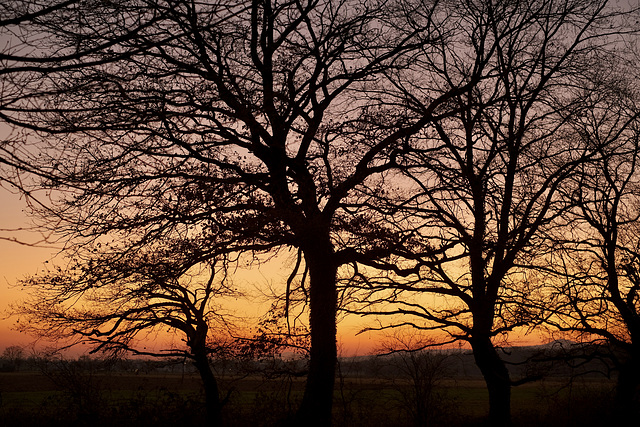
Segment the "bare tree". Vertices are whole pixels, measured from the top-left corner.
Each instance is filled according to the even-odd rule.
[[[501,337],[517,328],[535,326],[544,312],[536,302],[542,295],[540,273],[531,269],[543,261],[555,243],[547,238],[557,217],[566,215],[572,204],[561,191],[580,166],[601,156],[602,146],[584,143],[575,133],[571,123],[590,93],[584,71],[602,59],[599,53],[634,30],[626,19],[604,1],[541,1],[522,2],[466,1],[457,12],[465,16],[464,25],[458,35],[459,46],[438,69],[445,79],[457,82],[486,62],[480,83],[450,101],[459,113],[436,121],[410,141],[403,165],[406,178],[399,218],[415,230],[413,245],[386,263],[379,260],[368,264],[389,273],[379,278],[361,276],[364,303],[373,314],[398,316],[382,328],[409,325],[426,330],[445,329],[452,341],[467,340],[488,387],[491,425],[509,425],[511,386],[527,379],[512,380],[499,351]],[[430,304],[430,295],[439,303]]]
[[[638,166],[640,158],[640,114],[638,92],[634,85],[638,59],[628,54],[607,57],[607,64],[592,68],[591,85],[594,89],[584,104],[582,114],[576,116],[572,124],[576,132],[586,143],[602,150],[599,162],[581,165],[566,191],[566,198],[572,200],[575,207],[564,219],[567,224],[556,239],[565,243],[557,253],[554,271],[560,276],[554,284],[563,283],[550,293],[558,303],[549,305],[549,318],[547,323],[587,342],[605,342],[609,350],[605,356],[612,359],[619,372],[616,399],[623,420],[629,415],[640,383],[640,299],[638,292],[640,286],[638,233],[640,224],[640,212],[638,201],[640,194],[640,176]]]
[[[419,336],[414,329],[407,329],[401,330],[394,330],[394,333],[384,338],[381,343],[379,349],[380,355],[389,359],[384,363],[390,368],[393,381],[398,383],[397,386],[401,396],[400,401],[402,407],[410,416],[415,427],[424,427],[441,424],[446,420],[450,422],[453,415],[445,394],[446,392],[441,387],[444,380],[450,376],[452,355],[446,351],[432,350],[439,344],[430,337]]]
[[[85,52],[44,75],[37,72],[9,73],[9,81],[20,93],[4,103],[5,120],[30,130],[31,147],[22,141],[7,148],[24,169],[42,178],[54,201],[43,209],[44,224],[66,238],[70,252],[111,238],[133,236],[124,254],[171,235],[182,226],[236,235],[234,239],[222,239],[233,248],[248,245],[257,252],[287,245],[302,250],[307,279],[311,341],[309,374],[297,423],[330,425],[336,358],[337,273],[340,265],[389,253],[391,246],[404,244],[400,234],[366,213],[367,204],[384,185],[385,172],[398,167],[396,159],[405,139],[445,112],[448,100],[476,82],[474,77],[463,81],[435,80],[421,86],[419,95],[395,84],[397,77],[436,67],[451,27],[462,19],[458,16],[449,23],[448,5],[345,0],[176,2],[170,1],[103,2],[95,0],[52,14],[25,28],[26,34],[43,33],[55,52]]]
[[[27,69],[7,75],[7,86],[20,89],[3,104],[4,120],[31,131],[29,137],[6,147],[22,168],[40,177],[53,202],[43,207],[44,225],[64,235],[71,253],[116,239],[129,239],[120,253],[123,259],[154,242],[185,238],[185,230],[224,235],[214,246],[226,253],[296,247],[304,256],[292,275],[305,270],[301,284],[308,293],[311,340],[309,375],[296,423],[330,425],[336,354],[337,281],[341,266],[365,263],[410,278],[378,301],[402,305],[398,312],[422,317],[431,329],[445,327],[454,338],[470,341],[489,387],[492,418],[496,425],[508,423],[511,379],[492,339],[516,327],[530,324],[536,315],[528,302],[535,293],[522,270],[543,247],[541,234],[566,207],[556,193],[578,165],[599,152],[577,143],[567,148],[566,122],[581,99],[568,89],[581,84],[581,69],[597,56],[597,50],[627,28],[606,1],[548,0],[521,2],[482,0],[455,3],[307,0],[198,3],[154,0],[111,2],[94,0],[34,20],[24,27],[27,35],[44,34],[49,50],[71,55],[47,74]],[[448,306],[433,308],[399,299],[398,291],[446,295]],[[402,179],[397,196],[390,204],[393,178]],[[408,265],[379,261],[392,253]]]
[[[12,370],[19,370],[20,366],[24,360],[24,349],[19,346],[13,345],[5,348],[2,353],[2,358],[8,363]]]
[[[95,244],[91,250],[78,251],[64,269],[59,267],[24,280],[22,285],[28,287],[31,298],[15,308],[14,313],[19,316],[18,329],[67,346],[85,342],[92,346],[92,351],[110,354],[129,353],[160,357],[183,357],[192,360],[200,375],[205,393],[207,412],[212,425],[222,425],[221,409],[226,399],[221,398],[217,382],[209,362],[210,356],[233,352],[233,316],[224,307],[225,298],[238,297],[238,293],[229,282],[228,269],[230,261],[226,255],[211,256],[209,241],[199,241],[194,238],[183,238],[166,242],[160,247],[157,241],[145,248],[137,247],[134,252],[123,250],[122,246]],[[183,345],[165,344],[154,350],[147,349],[146,337],[155,335],[180,338]]]

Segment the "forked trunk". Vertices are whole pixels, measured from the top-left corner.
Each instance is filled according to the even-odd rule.
[[[305,426],[331,426],[333,394],[337,361],[336,330],[337,297],[336,284],[336,275],[337,271],[332,258],[333,253],[330,245],[325,245],[324,250],[320,248],[305,251],[305,257],[309,271],[310,286],[309,291],[309,317],[311,337],[311,344],[308,376],[301,405],[296,416],[296,425]]]
[[[475,360],[485,380],[489,395],[489,420],[491,426],[500,427],[511,426],[511,421],[510,401],[511,397],[511,382],[508,370],[504,362],[499,356],[491,340],[487,335],[482,337],[474,337],[471,342]]]

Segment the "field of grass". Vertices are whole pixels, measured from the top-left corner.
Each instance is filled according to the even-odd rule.
[[[0,372],[0,388],[2,399],[0,410],[0,425],[5,426],[172,426],[191,426],[204,425],[203,400],[198,377],[191,373],[152,373],[84,372],[61,376],[36,372]],[[418,402],[411,381],[385,377],[347,376],[338,380],[336,385],[334,420],[336,426],[480,426],[488,410],[487,394],[483,381],[477,378],[444,379],[431,388],[423,413],[416,416]],[[583,379],[555,378],[514,388],[512,399],[514,422],[519,426],[595,426],[607,419],[612,383],[601,379]],[[272,426],[294,411],[302,394],[304,381],[298,378],[284,377],[269,379],[257,375],[242,377],[221,377],[221,388],[230,398],[224,410],[229,427]]]

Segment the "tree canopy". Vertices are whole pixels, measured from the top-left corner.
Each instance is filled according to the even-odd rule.
[[[453,338],[469,341],[489,389],[492,419],[496,426],[509,424],[511,377],[496,349],[496,338],[518,327],[536,326],[545,316],[539,279],[558,244],[557,235],[579,203],[568,195],[576,177],[608,158],[608,150],[616,150],[617,138],[584,138],[595,129],[577,126],[593,109],[599,86],[592,83],[603,57],[624,57],[638,30],[633,10],[622,10],[604,0],[537,0],[518,2],[497,0],[439,1],[327,0],[178,2],[173,0],[65,1],[50,7],[23,1],[8,2],[2,28],[10,31],[12,43],[2,51],[0,120],[24,133],[2,143],[3,161],[15,169],[26,193],[45,192],[35,209],[43,227],[64,238],[70,264],[53,275],[30,279],[48,308],[34,305],[30,315],[46,323],[43,313],[100,346],[126,345],[127,337],[147,327],[165,324],[184,332],[191,355],[206,377],[206,336],[213,323],[215,299],[229,292],[220,276],[239,258],[292,248],[300,254],[286,285],[285,303],[296,285],[308,299],[310,338],[309,374],[296,423],[329,425],[336,363],[336,318],[344,293],[378,314],[402,313],[401,323],[428,329],[444,328]],[[414,295],[441,295],[446,305],[432,306],[413,300]],[[72,309],[76,295],[100,303],[98,308]],[[636,126],[633,113],[623,127]]]

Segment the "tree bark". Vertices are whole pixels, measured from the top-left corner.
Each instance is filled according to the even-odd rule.
[[[328,240],[323,244],[308,247],[305,253],[305,258],[309,271],[309,318],[311,337],[311,343],[308,376],[302,401],[296,417],[296,425],[313,426],[330,426],[332,421],[332,414],[333,394],[337,361],[336,328],[337,297],[336,282],[337,268],[333,259],[333,248]]]
[[[499,356],[489,336],[485,335],[478,337],[473,337],[470,341],[473,350],[475,361],[481,372],[485,380],[489,395],[489,420],[491,426],[502,427],[511,426],[511,412],[510,408],[511,390],[511,382],[508,370],[504,362]]]

